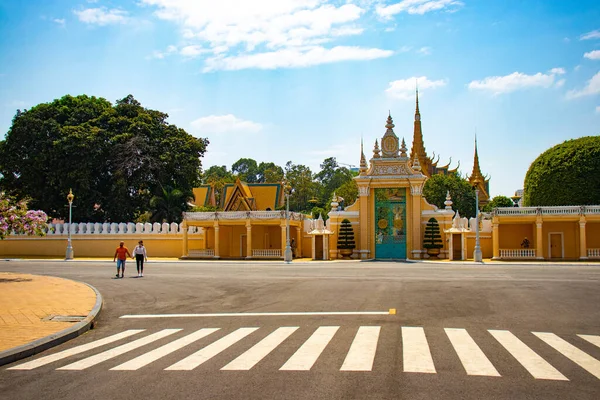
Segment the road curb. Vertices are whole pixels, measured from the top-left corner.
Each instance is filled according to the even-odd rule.
[[[81,335],[94,327],[95,322],[101,311],[103,303],[103,298],[99,291],[94,287],[84,282],[77,282],[84,284],[92,289],[96,295],[96,301],[94,306],[91,311],[85,319],[68,328],[48,336],[38,339],[34,341],[11,349],[0,352],[0,366],[11,363],[36,354],[63,343]]]

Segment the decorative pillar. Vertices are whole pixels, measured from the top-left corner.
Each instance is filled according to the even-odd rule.
[[[215,238],[213,239],[215,240],[214,244],[215,250],[214,248],[215,255],[214,253],[214,258],[220,258],[219,238],[219,229],[220,231],[218,220],[214,222],[214,234]]]
[[[282,257],[281,256],[282,260],[284,257],[286,245],[286,239],[287,241],[286,234],[286,222],[282,222],[284,223],[281,223],[281,251]]]
[[[493,259],[498,259],[500,258],[499,251],[499,224],[496,216],[493,220],[492,223],[493,223],[492,228],[493,250]]]
[[[543,225],[541,216],[538,216],[536,222],[536,259],[544,259],[543,250],[543,242],[542,225]]]
[[[361,259],[366,259],[370,258],[369,237],[370,228],[369,207],[369,192],[370,190],[368,186],[359,186],[359,214],[360,222],[359,226],[360,230],[360,240],[359,251]]]
[[[187,223],[185,219],[184,219],[182,223],[182,228],[183,233],[182,254],[183,257],[187,257],[189,255],[188,248],[188,232]]]
[[[412,233],[410,246],[407,250],[411,252],[407,253],[407,258],[416,259],[420,259],[422,246],[421,239],[421,202],[423,186],[422,182],[411,185],[412,204],[411,219],[412,225],[410,229]]]
[[[584,260],[588,259],[587,254],[586,232],[586,220],[584,215],[580,216],[579,226],[580,250],[580,260]]]
[[[251,259],[252,257],[252,228],[251,221],[247,219],[246,223],[247,237],[247,242],[246,244],[247,248],[247,252],[246,259]]]
[[[296,232],[295,236],[296,240],[296,257],[301,258],[302,256],[302,232],[301,227],[297,226],[295,228]]]

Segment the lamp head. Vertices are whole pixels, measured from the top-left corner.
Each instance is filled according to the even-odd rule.
[[[74,195],[72,192],[72,189],[70,189],[68,196],[67,194],[67,199],[69,203],[72,203],[74,199],[75,196]]]

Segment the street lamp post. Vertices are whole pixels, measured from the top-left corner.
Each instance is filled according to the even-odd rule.
[[[474,183],[475,187],[476,203],[476,225],[475,229],[476,233],[476,240],[474,250],[474,255],[473,257],[475,262],[482,262],[482,254],[480,246],[480,240],[479,217],[479,209],[478,196],[479,194],[478,183],[477,179]]]
[[[68,243],[66,253],[66,260],[72,260],[74,255],[71,238],[71,230],[72,208],[72,204],[75,196],[73,195],[72,190],[71,188],[70,191],[68,195],[67,194],[67,198],[69,205],[69,216],[68,237]]]
[[[289,205],[290,187],[288,186],[285,193],[286,199],[286,245],[284,253],[284,262],[288,263],[292,263],[292,252],[290,244],[290,226]]]

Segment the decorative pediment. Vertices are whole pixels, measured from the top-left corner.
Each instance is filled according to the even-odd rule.
[[[255,211],[256,207],[255,202],[253,197],[249,197],[248,195],[251,194],[247,186],[242,183],[239,179],[237,179],[232,193],[229,198],[224,207],[224,211]]]

